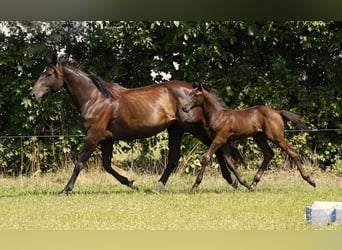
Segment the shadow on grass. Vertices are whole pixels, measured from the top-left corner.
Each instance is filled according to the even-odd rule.
[[[139,187],[139,190],[134,190],[125,186],[117,185],[99,185],[97,184],[93,185],[82,185],[78,186],[65,197],[88,195],[128,195],[140,194],[147,195],[175,195],[182,194],[180,195],[188,194],[189,196],[203,194],[213,194],[252,193],[270,193],[279,192],[278,188],[274,186],[260,185],[253,192],[239,185],[237,189],[233,189],[231,186],[227,185],[212,187],[207,185],[205,186],[201,186],[194,192],[190,190],[192,188],[183,186],[181,187],[174,185],[169,185],[162,189],[158,192],[154,192],[154,187],[149,187],[145,186]],[[25,188],[17,187],[11,187],[0,191],[0,198],[11,198],[29,196],[60,196],[59,192],[63,189],[59,186],[34,186]]]
[[[141,188],[138,191],[127,188],[116,188],[100,189],[96,188],[92,189],[89,187],[82,189],[82,186],[70,192],[67,196],[59,196],[60,189],[42,188],[32,189],[21,191],[15,191],[9,190],[4,192],[0,194],[0,198],[12,198],[30,196],[37,196],[35,197],[44,196],[54,196],[63,198],[64,197],[83,196],[90,195],[94,196],[117,195],[130,195],[139,194],[155,196],[162,195],[181,195],[188,194],[189,196],[193,195],[206,194],[220,194],[229,193],[250,192],[241,188],[242,189],[235,190],[229,187],[217,189],[218,188],[201,188],[194,192],[189,189],[191,188],[178,189],[180,188],[165,188],[159,192],[155,192],[152,188],[147,187]]]

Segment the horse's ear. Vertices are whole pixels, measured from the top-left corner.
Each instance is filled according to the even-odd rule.
[[[203,91],[203,89],[205,89],[203,85],[204,84],[200,84],[198,88],[198,90]]]
[[[192,83],[192,87],[195,89],[199,88],[197,87],[199,86],[195,83]]]
[[[46,56],[44,56],[45,60],[47,65],[51,65],[51,64],[56,66],[57,62],[58,62],[57,55],[55,52],[52,56],[52,58],[50,58]]]

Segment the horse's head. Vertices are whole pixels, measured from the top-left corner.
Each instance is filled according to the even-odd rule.
[[[189,93],[188,97],[183,106],[183,111],[187,113],[192,109],[195,107],[202,105],[202,104],[204,100],[203,93],[203,89],[204,89],[202,85],[198,85],[200,86],[194,86],[194,89]]]
[[[57,55],[53,55],[52,59],[45,57],[46,62],[46,66],[44,70],[40,75],[37,81],[34,85],[30,94],[31,97],[34,101],[39,102],[44,95],[50,92],[55,92],[61,89],[63,86],[64,81],[63,80],[63,74],[57,61]]]

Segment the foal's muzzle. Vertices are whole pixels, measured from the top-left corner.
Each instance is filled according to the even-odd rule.
[[[182,107],[182,110],[186,113],[187,113],[191,110],[187,107]]]

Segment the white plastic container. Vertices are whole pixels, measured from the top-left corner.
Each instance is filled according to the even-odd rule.
[[[338,204],[336,207],[336,218],[335,223],[337,224],[341,224],[342,226],[342,204]]]
[[[342,224],[342,202],[329,202],[315,201],[313,204],[306,207],[306,219],[309,224],[314,225],[328,225],[334,223],[338,224]]]

